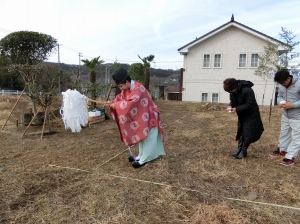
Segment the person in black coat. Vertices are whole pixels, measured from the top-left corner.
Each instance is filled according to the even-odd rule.
[[[250,88],[254,85],[252,82],[244,80],[237,80],[233,78],[229,78],[224,80],[223,85],[224,90],[230,93],[230,106],[227,107],[227,113],[236,113],[238,117],[238,127],[236,137],[237,142],[238,140],[238,147],[236,152],[230,156],[240,159],[247,156],[247,150],[250,144],[255,142],[255,141],[259,140],[264,130],[263,124],[261,118],[258,105],[256,101],[254,92],[252,88]]]

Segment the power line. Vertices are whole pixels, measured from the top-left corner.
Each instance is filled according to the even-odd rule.
[[[183,61],[155,61],[155,63],[174,63],[181,62]],[[135,61],[130,61],[126,60],[118,59],[118,61],[127,62],[141,62],[139,60]],[[115,61],[115,59],[114,59],[104,59],[102,60]]]
[[[74,49],[64,44],[58,44],[58,46],[65,48],[65,49],[70,51],[79,55],[79,58],[83,57],[88,58],[94,58],[80,52],[80,51]],[[134,61],[118,59],[119,62],[128,63],[136,63],[141,62],[138,60]],[[182,63],[182,61],[155,61],[155,63]],[[4,28],[0,27],[0,32],[8,34],[13,32]],[[115,62],[117,60],[115,59],[104,59],[102,60],[109,61]]]
[[[91,57],[72,48],[67,46],[68,45],[62,44],[59,45],[77,54],[80,54],[82,58],[83,57],[88,58],[94,58],[92,57]],[[154,61],[157,63],[182,63],[182,61]],[[133,63],[137,63],[141,61],[138,60],[136,60],[134,61],[128,60],[118,59],[118,61],[123,62]],[[102,60],[115,62],[117,60],[115,59],[111,59],[105,58]]]
[[[8,29],[2,28],[0,26],[0,32],[9,34],[10,33],[13,31],[6,30]]]
[[[154,61],[157,63],[172,63],[175,62],[173,63],[182,62],[184,61]]]
[[[93,58],[93,57],[88,56],[84,54],[79,51],[72,48],[64,44],[58,44],[59,46],[64,48],[70,51],[80,55],[80,57]],[[174,63],[181,62],[183,61],[156,61],[156,63]],[[132,63],[136,63],[141,61],[138,60],[134,61],[118,59],[118,61]],[[2,28],[0,26],[0,32],[6,33],[10,33],[13,31],[6,30],[8,29]],[[117,60],[115,59],[102,59],[104,60],[111,61],[115,62]]]

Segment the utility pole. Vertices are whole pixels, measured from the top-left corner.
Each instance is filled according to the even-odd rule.
[[[107,79],[108,71],[108,67],[106,65],[105,70],[105,84],[107,84]]]
[[[110,83],[110,71],[109,67],[111,66],[107,65],[106,64],[105,71],[105,83],[108,84]]]
[[[109,67],[111,66],[108,66],[107,71],[107,83],[110,84],[110,68]]]
[[[58,82],[59,94],[61,94],[61,79],[60,74],[61,76],[60,71],[60,57],[59,44],[58,45]]]
[[[82,55],[79,51],[79,67],[78,67],[79,81],[80,81],[81,74],[80,73],[80,64]]]

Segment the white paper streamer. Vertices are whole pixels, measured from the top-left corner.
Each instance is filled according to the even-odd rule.
[[[72,90],[68,89],[66,92],[62,92],[63,98],[63,103],[60,112],[66,129],[70,128],[72,132],[80,132],[82,128],[83,127],[87,125],[88,121],[88,106],[87,101],[85,96],[81,94],[76,90]]]

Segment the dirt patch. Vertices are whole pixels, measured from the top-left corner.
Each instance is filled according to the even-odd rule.
[[[22,139],[26,126],[16,126],[16,120],[20,119],[20,114],[28,111],[31,106],[27,98],[23,96],[4,129],[0,133],[0,223],[211,223],[299,223],[300,213],[295,208],[300,208],[300,191],[299,176],[300,164],[297,158],[294,167],[284,167],[279,164],[282,158],[271,158],[268,153],[276,149],[280,127],[280,118],[282,111],[273,106],[272,111],[271,122],[269,122],[269,105],[260,108],[265,130],[261,139],[249,147],[249,156],[245,159],[237,160],[229,156],[236,148],[235,136],[237,125],[237,115],[230,115],[225,112],[226,105],[218,104],[169,101],[156,101],[161,113],[165,134],[166,156],[158,159],[135,170],[127,160],[128,150],[120,141],[117,126],[112,119],[103,121],[85,128],[78,134],[64,129],[55,119],[51,123],[51,135],[44,135],[41,140],[41,126],[30,127]],[[18,98],[0,96],[0,126],[2,126]],[[132,150],[137,153],[137,145]],[[59,107],[60,101],[53,108]]]

